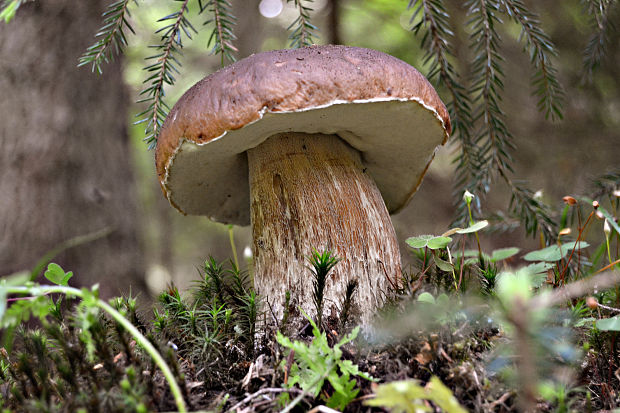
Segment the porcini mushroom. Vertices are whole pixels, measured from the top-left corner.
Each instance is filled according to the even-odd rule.
[[[450,120],[446,109],[431,85],[416,69],[396,58],[374,50],[341,46],[314,46],[302,49],[273,51],[256,54],[213,73],[189,89],[171,110],[161,130],[156,149],[156,164],[161,186],[170,203],[183,213],[205,215],[219,222],[253,226],[254,286],[277,320],[284,312],[286,291],[290,292],[292,310],[299,306],[313,316],[311,275],[306,266],[313,248],[330,250],[341,259],[328,280],[326,291],[326,309],[337,308],[349,280],[357,279],[359,284],[355,300],[362,323],[367,324],[389,290],[400,283],[401,269],[399,248],[389,214],[402,208],[417,189],[438,145],[445,143],[450,131]]]

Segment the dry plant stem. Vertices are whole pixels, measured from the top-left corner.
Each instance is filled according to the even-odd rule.
[[[615,261],[602,268],[594,274],[599,273],[611,268],[620,263],[620,259],[619,259]]]
[[[292,393],[299,393],[304,394],[304,391],[294,388],[287,389],[285,388],[263,388],[254,393],[249,395],[226,411],[227,413],[230,412],[230,413],[235,412],[244,405],[256,398],[262,395],[269,394],[277,394],[285,392]]]
[[[578,245],[582,238],[583,233],[590,221],[595,212],[591,212],[586,221],[584,225],[584,226],[579,228],[579,233],[576,241],[575,246],[572,250],[570,255],[562,272],[561,273],[561,280],[562,284],[565,284],[565,276],[569,266],[571,260]]]
[[[278,318],[283,316],[286,291],[290,291],[292,318],[298,305],[311,316],[316,316],[312,300],[312,277],[307,265],[307,258],[315,247],[319,251],[328,249],[341,259],[329,276],[325,293],[325,317],[329,315],[344,294],[349,280],[356,278],[360,284],[354,301],[359,308],[363,324],[368,325],[374,310],[381,306],[392,280],[401,280],[400,253],[391,220],[380,193],[371,177],[365,173],[360,154],[335,135],[295,133],[282,133],[271,137],[260,145],[248,151],[251,199],[251,218],[254,244],[255,284],[258,293],[271,303]]]

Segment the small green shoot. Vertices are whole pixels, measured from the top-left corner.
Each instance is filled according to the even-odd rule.
[[[308,260],[312,266],[311,270],[314,276],[313,285],[313,300],[317,314],[317,323],[322,331],[322,316],[324,301],[324,293],[328,277],[330,272],[340,259],[332,255],[332,252],[327,250],[320,254],[315,248]]]

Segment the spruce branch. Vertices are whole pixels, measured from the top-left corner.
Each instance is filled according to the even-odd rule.
[[[534,193],[521,183],[516,183],[510,180],[507,176],[503,175],[505,181],[511,189],[512,194],[509,206],[509,210],[522,222],[528,235],[535,236],[539,230],[545,241],[546,245],[550,245],[557,240],[557,222],[551,217],[551,213],[547,205],[537,198]]]
[[[213,24],[213,28],[207,44],[209,47],[213,42],[212,54],[221,56],[221,66],[224,67],[226,58],[230,63],[236,60],[233,54],[239,50],[232,43],[237,39],[233,32],[233,27],[236,21],[236,17],[231,13],[232,5],[228,0],[209,0],[203,5],[202,0],[199,0],[200,9],[199,13],[203,13],[206,9],[213,17],[205,21],[204,25]]]
[[[601,198],[605,196],[609,197],[613,197],[617,199],[616,205],[619,205],[620,199],[618,192],[620,189],[620,168],[618,171],[612,172],[596,178],[592,181],[595,191],[590,198],[597,199]]]
[[[313,0],[287,0],[287,3],[293,2],[299,14],[297,18],[288,26],[287,30],[294,29],[288,37],[291,41],[290,46],[292,48],[299,48],[313,45],[314,41],[313,37],[318,37],[314,32],[319,29],[310,22],[310,12],[314,11],[311,7],[304,5],[305,2],[309,3],[313,3]]]
[[[31,1],[35,0],[4,0],[2,5],[0,7],[0,20],[4,20],[8,24],[14,17],[18,9],[25,3]]]
[[[146,96],[137,102],[149,102],[148,108],[136,116],[142,118],[135,123],[146,123],[144,140],[147,142],[149,149],[153,149],[156,143],[157,136],[170,108],[164,101],[165,93],[165,85],[172,85],[176,82],[172,72],[180,73],[178,68],[182,65],[177,57],[182,55],[181,49],[183,48],[182,39],[184,35],[191,40],[191,31],[197,32],[187,18],[189,0],[174,0],[183,2],[179,10],[158,20],[158,22],[171,22],[155,32],[162,33],[160,45],[149,46],[159,51],[158,53],[145,59],[155,62],[148,65],[143,69],[151,74],[143,81],[148,86],[140,92],[140,96]]]
[[[469,218],[465,204],[459,201],[465,189],[483,198],[489,192],[493,177],[499,175],[513,193],[509,208],[524,224],[528,233],[535,234],[539,229],[547,240],[552,239],[554,223],[545,205],[535,199],[531,191],[521,184],[515,184],[509,177],[512,167],[511,152],[514,148],[513,138],[506,125],[505,115],[501,108],[502,94],[504,88],[502,66],[503,59],[499,52],[501,40],[496,29],[502,22],[500,16],[503,12],[522,26],[522,32],[533,66],[537,71],[533,80],[540,98],[538,109],[552,116],[561,116],[561,90],[555,78],[555,70],[550,63],[550,58],[555,52],[548,38],[540,28],[535,16],[526,9],[520,0],[468,0],[465,4],[468,16],[467,27],[470,33],[470,45],[474,55],[471,65],[471,87],[467,89],[458,81],[458,74],[451,64],[450,59],[454,58],[450,45],[453,35],[450,25],[450,16],[445,9],[443,0],[410,0],[408,6],[413,12],[411,20],[412,30],[416,35],[422,32],[421,46],[426,51],[424,63],[431,65],[427,77],[439,87],[444,87],[449,92],[448,109],[461,147],[455,160],[457,177],[454,191],[457,208],[456,225],[467,225]],[[480,213],[478,204],[474,211]]]
[[[460,145],[460,152],[455,159],[457,176],[455,187],[455,199],[459,199],[464,189],[468,187],[473,192],[481,192],[470,184],[478,174],[481,162],[479,148],[473,143],[472,134],[473,117],[471,110],[471,98],[467,89],[459,80],[459,76],[450,60],[455,57],[451,45],[451,40],[454,35],[449,22],[450,16],[445,9],[441,0],[410,0],[407,8],[413,11],[410,21],[413,25],[411,29],[414,34],[418,35],[422,32],[421,46],[425,51],[424,64],[430,63],[430,68],[427,76],[436,86],[446,88],[450,96],[447,105],[451,120],[453,135],[458,138]],[[461,209],[459,216],[466,217],[466,209]],[[461,206],[460,202],[456,204]]]
[[[606,54],[606,50],[610,40],[610,32],[615,29],[611,15],[617,2],[616,0],[582,0],[582,2],[587,9],[589,13],[593,18],[595,24],[594,31],[591,35],[587,45],[584,51],[583,61],[584,67],[584,72],[583,76],[585,81],[591,82],[593,72],[600,64]]]
[[[461,199],[465,189],[483,198],[490,188],[494,173],[498,170],[512,171],[510,152],[514,149],[512,137],[505,124],[505,116],[500,106],[504,75],[501,66],[503,59],[498,51],[501,40],[495,26],[502,23],[499,17],[499,5],[497,0],[470,0],[465,3],[468,18],[467,25],[471,30],[470,37],[470,46],[474,55],[471,68],[470,104],[473,108],[473,114],[469,120],[471,127],[478,125],[476,130],[472,132],[468,140],[461,139],[461,152],[455,161],[457,165],[457,177],[454,194],[456,209],[455,225],[468,225],[469,213]],[[473,214],[480,213],[480,204],[477,200]]]
[[[475,144],[480,150],[480,164],[479,172],[476,178],[476,190],[488,188],[492,180],[492,174],[496,170],[512,171],[510,150],[514,149],[513,139],[505,124],[505,116],[500,106],[502,98],[501,93],[504,89],[501,63],[503,59],[498,52],[500,41],[495,25],[502,23],[497,15],[499,11],[499,2],[494,0],[468,0],[466,4],[470,18],[467,25],[473,29],[470,38],[470,45],[475,54],[472,66],[472,91],[476,105],[473,121],[483,123],[475,135]]]
[[[541,96],[537,107],[547,115],[552,112],[561,118],[558,99],[561,94],[554,70],[549,63],[549,55],[555,53],[550,41],[539,28],[535,16],[526,10],[519,0],[471,0],[466,3],[469,9],[468,13],[471,17],[469,24],[472,29],[470,40],[475,55],[472,67],[473,78],[472,83],[476,101],[479,105],[473,120],[483,124],[476,138],[476,145],[481,149],[482,159],[480,174],[476,177],[478,185],[487,192],[492,180],[493,173],[497,172],[512,192],[509,208],[522,222],[528,235],[534,236],[539,230],[548,244],[555,239],[557,225],[553,220],[547,207],[523,184],[513,182],[508,175],[512,170],[512,158],[510,152],[515,148],[512,136],[505,125],[505,116],[500,104],[504,87],[501,63],[503,59],[498,51],[500,39],[495,26],[502,23],[498,15],[503,4],[510,10],[509,15],[522,25],[522,33],[526,38],[532,64],[540,70],[533,80],[538,89],[537,94]]]
[[[534,93],[538,98],[537,107],[539,111],[544,112],[546,118],[557,120],[563,119],[562,107],[564,92],[557,78],[557,71],[552,62],[552,58],[558,54],[550,38],[542,29],[538,16],[528,10],[521,0],[499,0],[505,12],[513,21],[521,26],[520,41],[525,40],[525,49],[530,57],[530,61],[535,71],[532,77],[532,85],[536,88]]]
[[[78,67],[90,64],[93,72],[96,70],[98,74],[102,74],[102,64],[110,62],[115,55],[119,55],[128,44],[125,32],[125,28],[135,35],[135,31],[127,20],[130,16],[129,3],[133,1],[134,4],[138,5],[137,0],[119,0],[108,6],[107,10],[102,15],[104,24],[99,30],[95,37],[100,39],[96,43],[90,46],[79,59]]]
[[[407,7],[414,10],[410,21],[412,25],[411,31],[417,36],[423,28],[421,47],[425,50],[424,63],[430,63],[430,68],[427,76],[435,85],[446,87],[451,97],[448,106],[450,113],[453,132],[459,132],[461,139],[471,138],[470,126],[472,121],[469,96],[466,89],[458,80],[458,75],[450,61],[454,56],[451,46],[450,40],[454,35],[449,22],[450,16],[446,11],[441,0],[410,0]]]

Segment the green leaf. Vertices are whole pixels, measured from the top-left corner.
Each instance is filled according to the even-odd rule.
[[[547,247],[540,250],[533,251],[527,254],[523,258],[527,261],[547,261],[549,262],[558,261],[563,258],[562,251],[558,245],[554,245]]]
[[[429,235],[422,235],[420,236],[407,238],[405,242],[411,247],[415,249],[419,249],[424,248],[427,246],[429,240],[435,236]]]
[[[545,262],[538,262],[529,265],[519,271],[524,271],[532,275],[546,274],[546,273],[549,269],[553,268],[553,264],[552,264]]]
[[[450,303],[450,299],[447,294],[443,293],[441,293],[437,296],[436,300],[436,304],[444,308],[444,309],[448,307],[445,307]]]
[[[593,317],[585,317],[587,318],[582,318],[576,321],[573,326],[576,327],[582,327],[584,326],[589,327],[591,328],[593,323],[594,323],[598,320]]]
[[[74,274],[71,272],[66,273],[59,265],[54,263],[50,263],[47,269],[43,275],[51,282],[57,285],[67,286],[69,280]]]
[[[552,268],[553,268],[553,264],[546,262],[538,262],[529,265],[525,267],[519,269],[515,272],[501,272],[498,276],[498,281],[504,277],[508,277],[525,278],[529,279],[529,287],[539,288],[546,281],[547,277],[547,271]]]
[[[436,404],[447,413],[466,413],[448,388],[443,384],[439,378],[433,376],[427,386],[423,388],[416,380],[410,380],[396,381],[378,386],[375,391],[375,398],[364,402],[365,405],[378,407],[382,407],[394,412],[404,412],[411,413],[423,411],[432,411],[429,407],[424,404],[423,400],[430,400]]]
[[[427,292],[423,292],[418,296],[417,301],[426,303],[435,304],[435,299],[431,294]]]
[[[453,240],[449,237],[444,237],[438,236],[440,237],[435,237],[429,240],[427,245],[429,249],[435,250],[438,249],[442,249],[446,247]]]
[[[360,371],[357,365],[350,360],[344,360],[339,363],[339,368],[343,374],[348,374],[360,377],[365,379],[369,381],[377,382],[378,380],[371,376],[370,374]],[[360,327],[355,327],[358,328]]]
[[[511,257],[519,253],[521,249],[514,247],[510,247],[512,248],[508,248],[498,249],[493,251],[490,259],[492,263],[493,262],[501,261]]]
[[[604,331],[620,331],[620,319],[619,315],[614,317],[605,319],[601,319],[596,321],[596,326],[599,330]]]
[[[478,263],[478,258],[480,254],[478,250],[465,250],[464,253],[464,257],[470,259],[466,259],[464,263],[467,265],[474,264]],[[482,253],[482,257],[484,261],[492,261],[491,257],[487,254],[483,252]],[[455,257],[459,258],[463,255],[460,250],[454,253]]]
[[[450,272],[452,271],[454,267],[451,263],[440,258],[436,255],[432,255],[435,263],[439,269],[446,272]]]
[[[489,222],[485,220],[476,223],[468,227],[469,228],[461,229],[457,230],[456,233],[461,234],[473,233],[478,231],[488,226]]]
[[[438,405],[441,409],[447,413],[466,413],[466,410],[462,408],[450,389],[444,385],[438,377],[433,376],[425,389],[431,400]]]
[[[533,251],[525,255],[523,258],[528,261],[539,261],[554,262],[563,259],[572,249],[579,250],[590,246],[586,241],[574,242],[569,242],[560,246],[558,245],[553,245],[539,250]]]
[[[524,271],[522,269],[514,273],[510,273],[506,272],[500,273],[497,277],[495,290],[502,303],[510,305],[517,299],[521,299],[523,302],[527,302],[531,297],[532,293],[531,289],[533,281],[531,273]]]
[[[423,401],[426,395],[423,387],[417,381],[411,380],[401,380],[379,385],[375,391],[375,399],[365,400],[364,404],[368,406],[381,407],[396,412],[403,412],[412,413],[420,411],[431,411],[431,409],[425,405]]]
[[[572,241],[574,242],[569,242],[562,245],[562,249],[567,254],[569,252],[574,249],[576,250],[580,250],[586,248],[590,246],[590,244],[584,241]]]
[[[531,277],[531,286],[535,288],[539,288],[545,283],[547,279],[547,275],[545,274],[532,274]]]
[[[357,384],[355,380],[349,380],[347,375],[347,379],[341,383],[339,383],[340,390],[333,393],[329,398],[327,402],[327,407],[343,411],[347,405],[353,401],[359,392],[359,389],[355,389],[356,384]],[[333,383],[330,379],[330,382],[333,386]],[[338,379],[342,381],[342,378]]]
[[[433,250],[438,249],[444,248],[453,240],[449,237],[429,235],[420,235],[422,236],[412,237],[408,238],[405,242],[411,247],[417,249],[428,247],[428,248]]]

